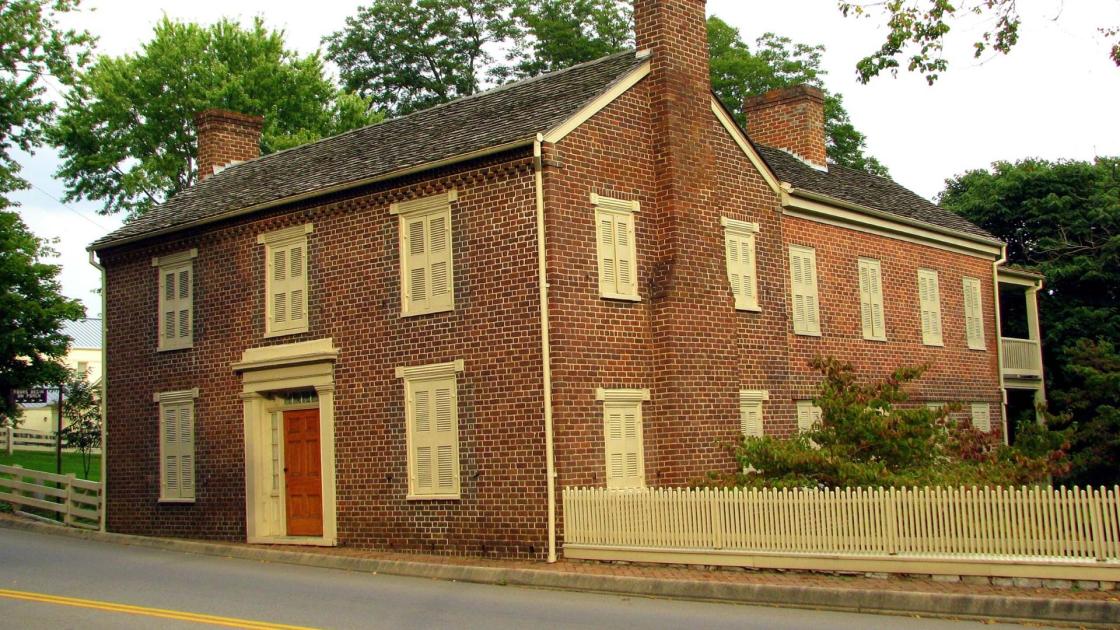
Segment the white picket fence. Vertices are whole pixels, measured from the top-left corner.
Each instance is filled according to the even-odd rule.
[[[794,568],[815,568],[805,557],[829,558],[819,568],[841,568],[845,559],[932,560],[1030,564],[1090,563],[1120,580],[1120,487],[1108,489],[1022,487],[1018,488],[830,489],[652,489],[623,491],[594,488],[566,488],[563,493],[565,555],[573,558],[666,561]],[[907,570],[887,567],[896,563],[848,563],[857,570]],[[735,556],[767,556],[766,562],[749,562]],[[783,564],[780,557],[799,558]],[[961,573],[978,574],[974,567]]]
[[[101,520],[101,512],[103,508],[101,483],[77,479],[74,475],[60,475],[26,469],[20,466],[0,466],[0,502],[6,502],[18,507],[29,508],[39,511],[30,515],[49,519],[57,515],[65,525],[90,529],[99,529]]]

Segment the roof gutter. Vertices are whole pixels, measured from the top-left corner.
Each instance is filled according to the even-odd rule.
[[[491,147],[389,172],[377,176],[355,180],[233,210],[197,220],[165,228],[88,247],[87,251],[94,252],[203,226],[301,201],[403,177],[430,170],[460,163],[520,148],[532,146],[537,141],[535,136]]]
[[[993,238],[989,238],[920,221],[881,211],[862,205],[842,200],[837,198],[807,190],[793,187],[787,183],[783,183],[783,188],[789,195],[838,207],[872,216],[881,219],[927,230],[933,232],[999,248],[1004,246],[1003,242]]]

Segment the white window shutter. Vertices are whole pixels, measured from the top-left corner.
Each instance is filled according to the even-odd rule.
[[[644,486],[644,455],[642,446],[640,408],[639,403],[608,403],[604,403],[607,480],[607,488],[634,488]]]
[[[449,202],[426,198],[414,202],[412,209],[400,214],[402,315],[407,316],[452,310],[454,306],[453,232]]]
[[[859,276],[861,324],[864,339],[886,340],[880,261],[870,259],[860,259],[858,268]]]
[[[796,409],[797,411],[797,423],[799,432],[803,433],[808,431],[822,422],[823,416],[821,408],[813,404],[810,400],[797,401]]]
[[[160,266],[159,271],[159,348],[165,350],[177,349],[191,347],[193,340],[193,265],[189,262],[179,264]]]
[[[456,384],[454,377],[408,381],[406,387],[409,396],[407,417],[410,445],[410,495],[418,497],[429,496],[456,496],[460,490],[460,481],[458,457],[458,430]]]
[[[814,249],[792,246],[789,251],[790,263],[793,321],[795,334],[820,335],[819,308],[819,302],[815,256]]]
[[[601,297],[631,299],[638,299],[638,269],[634,210],[637,206],[636,202],[626,202],[601,198],[592,196],[597,205],[595,211],[595,223],[597,258],[599,273],[599,289]]]
[[[755,271],[755,240],[753,234],[747,234],[725,227],[725,251],[728,277],[734,299],[736,309],[743,310],[752,310],[758,307]]]
[[[427,216],[428,256],[428,266],[430,298],[430,307],[434,309],[443,309],[450,308],[452,304],[451,294],[453,290],[452,277],[450,210]]]
[[[187,403],[160,404],[160,419],[161,499],[168,500],[195,499],[194,413],[193,404]]]
[[[984,432],[991,432],[991,422],[990,407],[988,403],[974,403],[971,405],[972,419],[972,423],[975,428]]]
[[[633,214],[615,215],[614,220],[616,236],[615,242],[617,265],[617,276],[618,280],[616,294],[627,296],[637,296],[637,273],[635,240],[634,219]]]
[[[984,329],[981,286],[979,279],[966,277],[963,280],[963,289],[967,344],[970,349],[981,350],[986,348]]]
[[[740,409],[741,431],[744,437],[763,437],[764,433],[763,429],[762,414],[762,402],[752,402],[742,403]]]
[[[938,276],[936,271],[925,269],[918,269],[920,311],[923,343],[927,345],[943,345],[941,314],[939,291]]]

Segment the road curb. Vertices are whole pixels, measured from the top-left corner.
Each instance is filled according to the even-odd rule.
[[[901,614],[1086,625],[1096,627],[1119,627],[1120,602],[1089,600],[938,593],[734,583],[569,573],[542,569],[503,568],[368,558],[269,548],[248,547],[221,543],[145,537],[75,529],[4,516],[0,521],[0,528],[26,531],[154,549],[258,561],[450,581],[598,592],[616,594],[869,613]]]

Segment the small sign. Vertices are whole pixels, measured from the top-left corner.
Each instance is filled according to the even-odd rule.
[[[46,403],[48,399],[48,393],[46,388],[28,388],[26,389],[17,389],[13,391],[16,404],[27,404]]]

